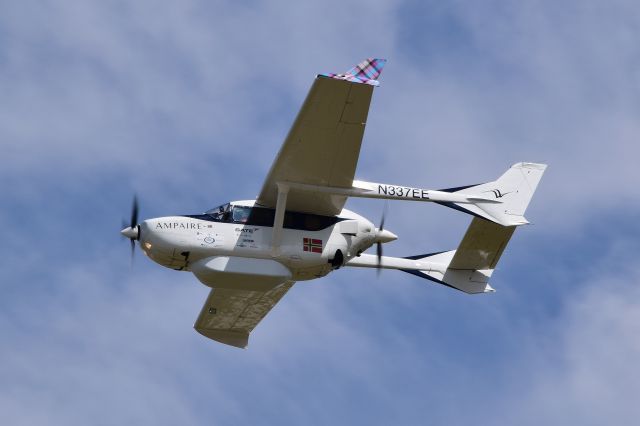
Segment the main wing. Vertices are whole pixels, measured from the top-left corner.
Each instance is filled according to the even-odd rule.
[[[277,182],[290,182],[341,188],[351,188],[353,182],[373,89],[378,84],[377,79],[386,61],[382,59],[367,59],[344,74],[326,74],[317,76],[297,117],[267,176],[257,200],[258,204],[275,209],[277,198]],[[347,196],[299,190],[291,188],[287,198],[287,210],[327,215],[335,215],[340,213],[346,201]]]
[[[233,290],[229,289],[215,288],[211,290],[194,327],[202,335],[222,343],[241,348],[247,348],[249,334],[293,285],[295,282],[285,282],[266,292],[260,291]]]

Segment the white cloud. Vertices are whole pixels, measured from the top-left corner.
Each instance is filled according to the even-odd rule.
[[[558,425],[572,423],[590,425],[611,424],[630,425],[635,424],[640,414],[636,396],[640,393],[640,369],[637,364],[640,354],[640,269],[635,261],[639,253],[637,241],[617,246],[590,269],[592,279],[580,285],[566,302],[566,308],[548,331],[536,337],[532,347],[515,366],[510,366],[514,374],[511,394],[504,401],[503,414],[509,424],[541,424]],[[531,386],[519,387],[521,377]]]
[[[192,1],[179,3],[165,2],[50,3],[30,8],[21,4],[8,6],[1,19],[11,36],[5,40],[7,50],[3,82],[4,141],[11,149],[8,164],[24,173],[27,166],[41,164],[41,158],[25,155],[36,148],[77,171],[96,168],[135,167],[144,157],[166,166],[167,160],[193,163],[194,154],[201,150],[208,156],[229,156],[240,141],[251,141],[252,148],[260,150],[265,139],[263,117],[272,117],[271,108],[283,109],[281,98],[289,96],[286,86],[276,92],[272,89],[274,83],[305,90],[320,65],[331,66],[336,55],[331,46],[341,45],[344,37],[362,39],[354,51],[389,45],[384,36],[391,32],[384,2],[364,8],[361,3],[340,4],[341,13],[330,18],[332,5],[280,3],[268,6],[257,3],[251,6],[230,4],[219,7]],[[355,10],[367,25],[360,28],[353,21]],[[369,35],[369,25],[379,29]],[[341,67],[359,59],[349,58]],[[167,132],[177,140],[166,140]],[[295,105],[303,101],[296,96]]]
[[[407,18],[419,22],[421,14],[426,19],[436,9],[443,17],[441,32],[463,30],[465,39],[458,48],[445,49],[432,39],[441,35],[428,27],[416,29],[405,39],[404,54],[400,60],[390,62],[384,82],[374,101],[374,121],[370,121],[367,144],[362,156],[373,172],[384,152],[380,173],[394,173],[393,179],[439,187],[476,183],[497,177],[506,167],[517,161],[547,162],[550,166],[533,203],[530,216],[537,223],[544,221],[545,227],[572,232],[603,204],[593,205],[594,193],[607,197],[606,206],[638,206],[634,188],[638,175],[634,159],[638,151],[635,142],[640,134],[638,96],[638,58],[640,50],[634,40],[640,36],[633,2],[618,2],[612,7],[602,8],[593,3],[566,2],[560,7],[534,1],[515,4],[499,1],[486,5],[471,5],[467,2],[454,2],[450,4],[414,3]]]

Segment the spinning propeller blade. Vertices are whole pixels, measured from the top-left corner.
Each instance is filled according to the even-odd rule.
[[[377,274],[379,278],[381,271],[381,259],[383,254],[382,243],[381,241],[378,241],[376,246],[377,262]],[[387,210],[388,206],[387,202],[385,202],[381,218],[380,225],[378,228],[378,232],[384,231],[384,224]]]
[[[133,263],[133,261],[135,250],[135,241],[139,239],[140,227],[139,229],[138,220],[139,207],[138,203],[137,196],[134,195],[132,209],[131,213],[130,222],[128,226],[123,222],[124,229],[121,230],[121,234],[125,237],[130,239],[131,251],[131,259]]]
[[[134,195],[132,210],[131,218],[130,223],[130,227],[132,228],[137,225],[138,217],[138,210],[139,210],[137,197],[138,196]]]

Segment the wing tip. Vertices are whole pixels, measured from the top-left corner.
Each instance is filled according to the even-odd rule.
[[[197,327],[194,327],[197,332],[204,336],[208,338],[224,344],[242,349],[246,349],[248,346],[249,333],[245,333],[232,331],[215,329],[209,329]]]
[[[347,81],[355,83],[366,84],[374,86],[379,86],[379,81],[377,80],[381,73],[388,59],[378,58],[367,58],[348,71],[342,74],[334,73],[328,73],[318,74],[317,77],[324,77]]]

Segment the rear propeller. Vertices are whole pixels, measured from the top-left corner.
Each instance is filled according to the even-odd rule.
[[[396,240],[398,237],[394,233],[384,229],[385,218],[387,211],[387,203],[385,202],[383,213],[381,218],[380,225],[376,230],[375,240],[376,244],[377,265],[376,266],[378,277],[382,268],[382,261],[383,253],[382,244]]]
[[[383,253],[382,245],[382,241],[378,240],[376,244],[377,264],[377,274],[379,278],[382,269],[381,265],[381,261]],[[377,233],[380,234],[384,231],[384,224],[388,206],[386,200],[385,202],[380,223]]]
[[[128,226],[123,222],[124,229],[121,230],[121,234],[126,237],[130,239],[131,249],[131,259],[133,260],[135,249],[135,241],[139,239],[140,229],[138,223],[138,216],[139,208],[138,203],[137,196],[134,196],[132,208],[130,221]]]

